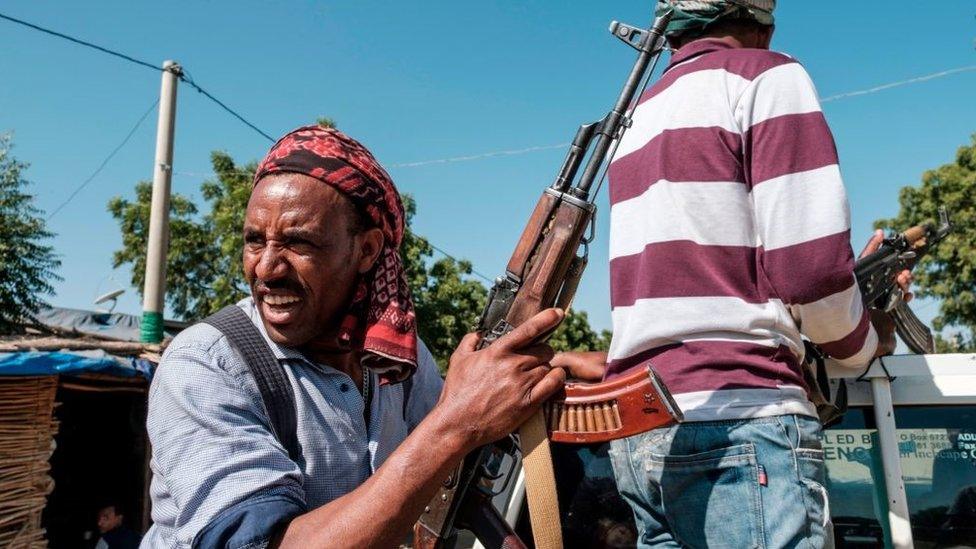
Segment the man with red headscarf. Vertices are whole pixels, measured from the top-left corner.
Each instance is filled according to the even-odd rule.
[[[469,333],[451,358],[447,381],[441,381],[433,359],[416,334],[416,321],[398,250],[404,232],[403,207],[391,179],[364,146],[337,130],[313,126],[296,129],[277,142],[257,169],[244,223],[243,265],[252,296],[237,303],[273,354],[285,390],[294,396],[294,432],[282,432],[269,411],[282,403],[268,402],[239,350],[215,325],[200,322],[181,333],[168,347],[150,389],[147,425],[152,444],[152,525],[142,547],[265,547],[269,545],[317,547],[390,547],[402,540],[448,471],[472,449],[510,433],[563,384],[564,373],[550,368],[551,348],[533,342],[562,319],[561,311],[544,311],[487,349],[475,350],[477,337]]]

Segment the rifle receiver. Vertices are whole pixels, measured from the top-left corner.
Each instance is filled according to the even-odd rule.
[[[612,110],[601,121],[580,126],[554,182],[543,192],[516,246],[503,275],[497,279],[490,292],[478,326],[481,337],[479,348],[485,347],[543,309],[554,306],[568,307],[586,263],[586,245],[593,237],[585,234],[587,227],[591,228],[596,206],[589,200],[590,188],[602,166],[612,160],[611,146],[630,124],[628,108],[632,105],[641,82],[653,72],[653,66],[663,49],[664,33],[671,16],[670,11],[656,19],[649,31],[614,22],[610,31],[640,53]],[[484,515],[491,498],[490,483],[498,477],[497,460],[489,460],[498,448],[496,443],[478,449],[466,456],[439,488],[415,526],[415,546],[424,549],[444,548],[460,528],[472,529],[485,546],[523,547],[518,539],[496,515]],[[545,431],[545,419],[540,411],[532,420]],[[578,183],[573,184],[588,152],[588,159]],[[478,528],[486,524],[493,526],[487,533]],[[576,255],[582,245],[584,250],[583,256]],[[544,341],[548,333],[539,338]]]

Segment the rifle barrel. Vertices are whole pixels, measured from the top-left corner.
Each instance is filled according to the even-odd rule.
[[[640,54],[612,110],[598,126],[598,137],[592,153],[577,186],[571,191],[574,196],[582,200],[588,200],[589,191],[598,174],[613,140],[617,137],[628,108],[631,104],[648,67],[652,61],[662,50],[658,45],[671,17],[672,12],[668,11],[656,19],[640,49]]]

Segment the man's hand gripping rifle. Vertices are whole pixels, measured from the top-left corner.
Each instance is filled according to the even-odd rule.
[[[902,233],[886,238],[878,250],[858,260],[855,269],[855,274],[865,303],[868,307],[886,312],[892,317],[897,334],[914,353],[931,353],[935,351],[933,337],[930,330],[911,310],[903,298],[903,293],[896,281],[898,273],[914,268],[919,259],[952,230],[945,207],[940,207],[939,212],[939,226],[928,223],[910,228]]]
[[[569,308],[587,261],[587,246],[592,237],[595,208],[590,190],[602,170],[601,184],[612,148],[631,122],[628,109],[633,104],[639,89],[643,89],[664,46],[663,32],[670,18],[668,13],[656,19],[649,31],[613,22],[609,28],[613,34],[638,51],[638,58],[612,111],[601,121],[580,126],[554,184],[545,190],[536,206],[507,266],[506,273],[495,281],[478,326],[482,347],[487,346],[539,312],[550,307]],[[499,443],[478,449],[469,455],[445,481],[415,526],[415,547],[424,548],[442,547],[455,537],[457,528],[470,529],[486,547],[525,547],[490,504],[493,482],[502,477],[498,473],[500,456],[513,451],[520,444],[513,436]],[[530,439],[545,442],[546,423],[541,410],[520,429],[522,450],[525,456]],[[558,530],[559,524],[547,525]]]

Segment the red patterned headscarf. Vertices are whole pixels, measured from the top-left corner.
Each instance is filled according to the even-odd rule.
[[[340,342],[363,353],[362,364],[378,373],[382,383],[402,381],[411,375],[417,368],[417,343],[415,314],[398,249],[404,234],[404,209],[398,193],[389,175],[363,145],[335,129],[318,126],[305,126],[288,133],[275,144],[258,167],[254,177],[254,186],[265,176],[280,173],[300,173],[316,178],[341,192],[383,232],[385,243],[374,268],[359,281],[351,308],[341,326]]]

